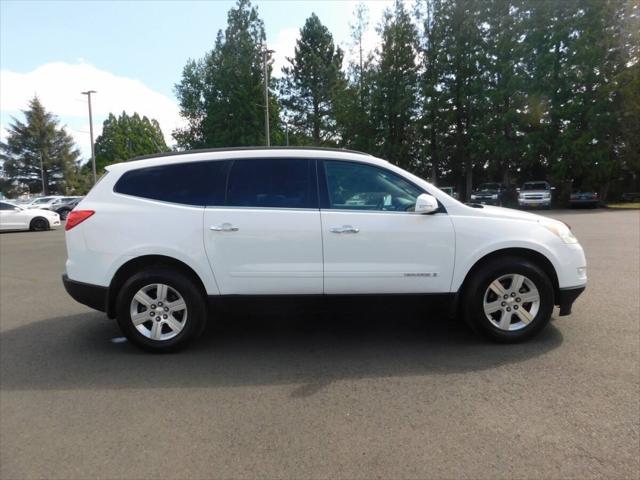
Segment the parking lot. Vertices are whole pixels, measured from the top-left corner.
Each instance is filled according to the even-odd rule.
[[[145,354],[122,340],[114,322],[70,299],[59,281],[65,264],[64,231],[9,233],[0,235],[0,478],[32,478],[488,478],[637,478],[640,474],[640,215],[638,211],[586,211],[544,213],[569,223],[585,248],[589,265],[589,286],[568,317],[557,317],[542,334],[529,343],[504,346],[484,343],[457,323],[382,310],[378,312],[321,314],[292,312],[276,315],[233,317],[206,331],[203,339],[185,352],[169,355]]]

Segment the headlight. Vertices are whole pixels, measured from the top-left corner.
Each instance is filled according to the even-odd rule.
[[[498,195],[496,194],[494,194],[490,197],[494,200],[498,199]]]
[[[551,197],[551,193],[547,192],[546,191],[543,195],[544,198],[549,198]]]
[[[578,240],[572,232],[570,228],[562,224],[550,223],[542,223],[541,225],[548,230],[557,236],[566,244],[577,244]]]
[[[473,194],[470,196],[470,199],[474,200],[477,199],[477,196]]]
[[[519,199],[524,199],[524,193],[519,193],[518,196]]]

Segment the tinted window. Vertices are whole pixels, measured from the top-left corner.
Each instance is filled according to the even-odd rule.
[[[415,206],[416,199],[423,191],[399,176],[387,170],[364,164],[335,161],[324,161],[325,167],[330,208],[337,209],[389,211],[411,211]]]
[[[209,162],[192,162],[137,169],[125,173],[116,183],[114,191],[119,193],[168,202],[200,206],[209,205],[224,205],[224,188],[228,161],[211,161]]]
[[[0,202],[0,210],[14,210],[15,206],[8,204],[9,203]]]
[[[227,205],[231,206],[252,207],[300,208],[317,208],[317,186],[314,173],[314,162],[306,159],[249,159],[235,161],[229,174],[227,196]]]

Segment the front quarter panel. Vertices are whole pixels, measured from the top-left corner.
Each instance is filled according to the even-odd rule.
[[[535,221],[460,215],[453,215],[452,219],[456,232],[456,257],[454,273],[451,286],[451,291],[458,291],[464,281],[467,274],[474,265],[484,257],[499,250],[515,248],[532,250],[545,256],[552,264],[556,272],[560,289],[584,285],[586,281],[586,275],[580,275],[578,269],[587,265],[582,247],[578,244],[569,245]]]

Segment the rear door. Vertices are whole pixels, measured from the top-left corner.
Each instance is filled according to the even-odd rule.
[[[228,174],[225,201],[220,205],[210,205],[204,210],[204,237],[206,251],[221,294],[228,295],[319,294],[323,292],[322,261],[322,247],[315,161],[302,158],[258,158],[233,160]]]
[[[332,161],[319,165],[322,207],[321,212],[324,253],[324,290],[326,294],[379,294],[438,293],[449,292],[454,267],[455,239],[452,221],[445,212],[424,215],[413,213],[416,200],[423,190],[390,170],[361,162]]]

